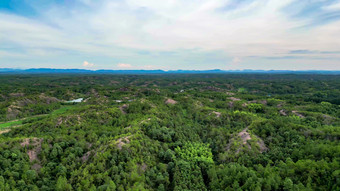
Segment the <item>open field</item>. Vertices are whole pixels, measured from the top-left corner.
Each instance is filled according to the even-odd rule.
[[[22,124],[22,120],[15,120],[17,121],[13,121],[2,123],[0,123],[0,130],[4,128],[12,127],[13,126],[17,126]]]

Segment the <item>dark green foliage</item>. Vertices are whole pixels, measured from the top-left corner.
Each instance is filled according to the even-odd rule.
[[[275,75],[235,74],[221,75],[201,74],[196,75],[53,75],[49,76],[37,75],[0,76],[0,168],[0,191],[15,190],[97,190],[101,191],[150,190],[164,191],[171,190],[340,190],[340,117],[340,75]],[[65,101],[84,97],[83,103],[65,103]]]

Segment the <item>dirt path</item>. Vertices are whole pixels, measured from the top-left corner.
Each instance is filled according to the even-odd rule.
[[[7,129],[3,130],[0,130],[0,135],[6,133],[10,131],[12,129]]]

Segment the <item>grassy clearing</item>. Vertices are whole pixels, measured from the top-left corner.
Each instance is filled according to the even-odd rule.
[[[0,129],[4,129],[5,128],[14,126],[21,125],[23,120],[15,120],[17,121],[13,121],[2,123],[0,125]]]
[[[75,108],[77,106],[75,105],[65,105],[63,106],[62,106],[58,109],[53,111],[51,114],[53,115],[57,115],[62,114],[66,112],[71,109]]]
[[[37,116],[33,116],[15,120],[2,123],[0,123],[0,130],[2,129],[9,128],[15,126],[22,125],[23,123],[23,121],[28,120],[34,119],[40,117],[45,116],[47,115],[39,115]],[[75,108],[77,106],[75,105],[65,105],[67,106],[63,106],[58,109],[53,111],[51,114],[52,115],[57,115],[62,114],[66,112],[71,109]]]

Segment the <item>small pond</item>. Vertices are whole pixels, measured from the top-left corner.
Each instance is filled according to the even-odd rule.
[[[83,101],[83,98],[79,98],[77,99],[72,100],[66,102],[68,103],[79,103]]]

